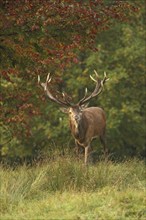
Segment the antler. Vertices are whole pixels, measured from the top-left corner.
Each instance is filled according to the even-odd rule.
[[[89,100],[95,97],[96,96],[97,96],[102,92],[103,88],[105,82],[109,80],[109,78],[107,78],[106,73],[107,72],[104,72],[104,76],[103,80],[100,80],[97,72],[95,71],[97,70],[94,70],[95,76],[96,74],[96,79],[94,79],[90,74],[90,78],[95,82],[96,82],[96,85],[94,90],[91,94],[91,95],[88,96],[87,93],[87,88],[85,89],[85,93],[84,97],[80,100],[78,104],[81,105],[86,104],[84,103],[89,102]]]
[[[46,94],[50,100],[60,105],[63,105],[68,107],[72,105],[71,104],[68,100],[66,95],[64,94],[66,93],[62,93],[62,96],[64,100],[61,100],[56,97],[54,97],[48,88],[49,87],[49,83],[51,82],[50,72],[47,76],[46,81],[45,83],[41,82],[40,81],[40,77],[38,74],[38,84],[42,86]]]

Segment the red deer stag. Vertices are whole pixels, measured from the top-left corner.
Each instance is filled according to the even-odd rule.
[[[85,94],[83,98],[76,104],[72,104],[69,100],[67,95],[64,93],[61,94],[61,98],[56,97],[58,96],[53,95],[49,89],[49,84],[51,81],[50,74],[48,74],[47,78],[45,83],[41,83],[40,80],[40,76],[38,76],[38,82],[43,88],[46,94],[50,100],[62,106],[64,106],[63,111],[69,115],[70,125],[71,132],[75,140],[76,146],[79,151],[79,146],[81,146],[85,148],[85,164],[87,164],[89,151],[91,142],[94,138],[99,137],[102,144],[104,148],[104,152],[106,152],[107,148],[106,147],[105,136],[106,122],[105,113],[103,109],[98,107],[87,107],[86,104],[93,98],[97,96],[102,92],[104,83],[109,79],[106,77],[106,73],[104,73],[104,79],[100,80],[96,71],[94,69],[94,71],[96,75],[96,79],[94,79],[91,75],[90,78],[97,83],[96,84],[94,91],[89,95],[87,95],[87,87],[85,90]]]

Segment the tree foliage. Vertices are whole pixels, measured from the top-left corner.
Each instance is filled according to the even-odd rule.
[[[59,145],[65,141],[70,141],[70,136],[67,127],[67,121],[64,117],[54,105],[46,100],[41,90],[37,85],[37,75],[40,74],[42,79],[50,72],[54,73],[53,84],[52,90],[65,90],[78,100],[83,94],[84,86],[88,85],[88,73],[94,69],[107,70],[109,73],[113,84],[109,83],[108,91],[103,96],[104,101],[103,104],[107,110],[110,119],[109,126],[109,133],[116,146],[118,136],[114,132],[119,132],[122,126],[124,132],[123,116],[126,121],[129,113],[131,112],[132,127],[135,120],[137,124],[142,122],[143,114],[143,108],[139,106],[138,97],[144,92],[138,89],[136,106],[126,105],[131,102],[131,95],[136,91],[139,86],[138,82],[143,82],[143,74],[138,80],[136,69],[140,72],[143,69],[142,64],[135,68],[135,62],[141,59],[143,51],[137,50],[138,47],[143,48],[143,44],[141,40],[143,32],[142,26],[138,24],[141,14],[135,4],[127,1],[102,1],[104,0],[88,1],[66,0],[63,1],[55,0],[48,1],[44,0],[40,1],[26,0],[22,1],[19,0],[15,1],[2,1],[0,9],[0,53],[1,89],[1,131],[2,155],[17,156],[34,155],[37,149],[47,146],[49,141],[57,139]],[[120,146],[133,146],[133,140],[129,145],[131,134],[127,132],[126,140],[129,139],[129,143],[120,142]],[[137,26],[130,24],[120,25],[126,23],[130,18],[135,19],[135,23]],[[116,94],[121,94],[122,89],[126,100],[122,102],[123,96],[118,99]],[[128,87],[125,92],[125,83],[124,79],[126,79],[126,87],[129,81],[132,88]],[[119,108],[123,109],[121,114],[118,114]],[[129,80],[134,74],[134,80]],[[138,130],[135,126],[135,134]],[[113,119],[115,113],[117,118]],[[92,89],[92,84],[88,89]],[[132,117],[137,112],[136,117]],[[130,133],[130,128],[126,127]],[[135,33],[135,27],[138,29]],[[122,44],[122,48],[118,47]]]

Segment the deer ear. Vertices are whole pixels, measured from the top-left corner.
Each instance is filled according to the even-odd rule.
[[[60,110],[64,113],[68,113],[69,112],[68,108],[61,107]]]

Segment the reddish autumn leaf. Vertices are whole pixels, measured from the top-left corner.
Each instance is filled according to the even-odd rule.
[[[30,0],[24,1],[20,0],[10,1],[3,0],[0,10],[0,39],[1,61],[1,71],[2,81],[1,85],[2,119],[3,124],[11,127],[11,129],[15,131],[13,135],[17,135],[18,129],[23,127],[26,135],[31,134],[26,127],[31,121],[32,116],[40,114],[40,105],[37,100],[41,95],[41,91],[38,89],[36,79],[38,74],[45,76],[48,71],[52,69],[59,70],[63,70],[72,63],[76,64],[80,61],[77,55],[77,51],[85,51],[86,49],[90,49],[97,53],[98,49],[95,45],[97,34],[111,27],[115,21],[124,21],[128,19],[129,14],[137,10],[135,6],[125,1],[112,1],[109,3],[101,0],[91,1],[93,0],[87,1],[65,0],[64,1],[52,0],[48,1],[44,0]],[[43,96],[40,100],[44,100]]]

